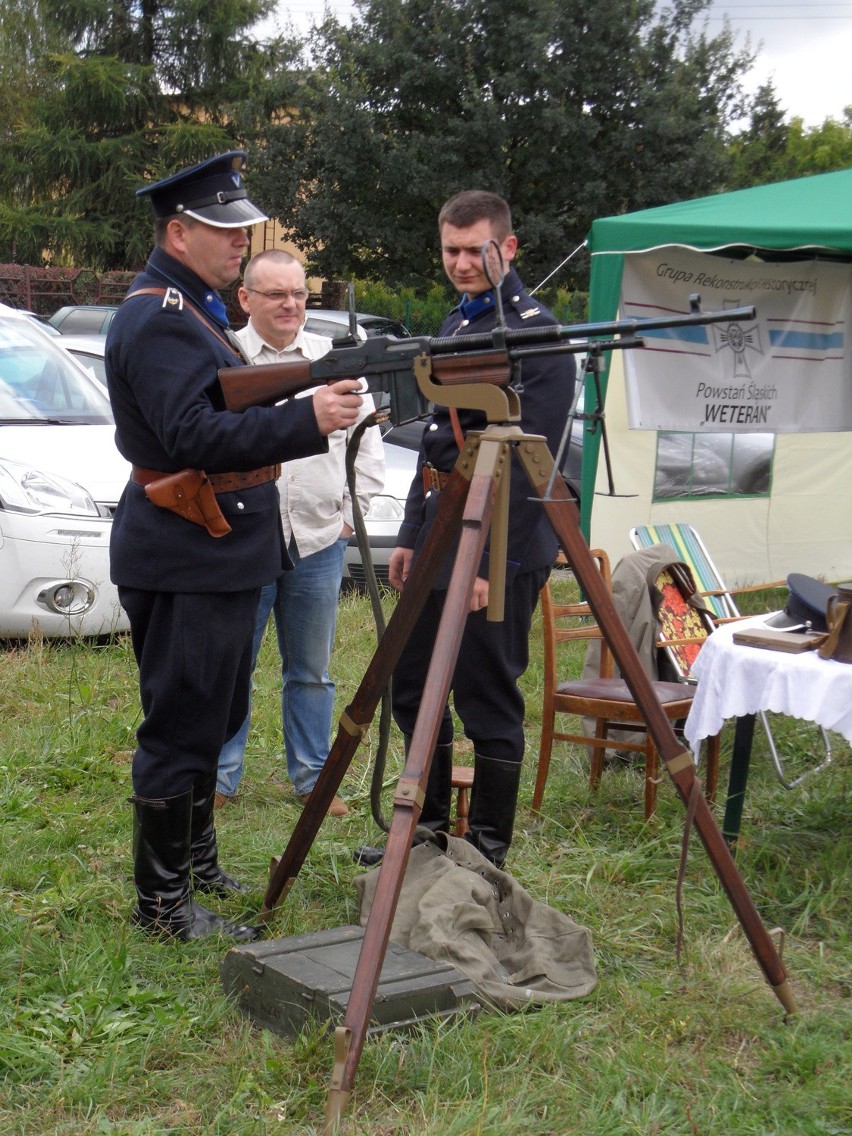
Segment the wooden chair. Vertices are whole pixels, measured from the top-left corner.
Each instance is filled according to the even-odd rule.
[[[586,602],[580,599],[567,603],[555,603],[549,582],[540,592],[544,640],[544,694],[541,743],[532,809],[540,808],[549,769],[554,739],[592,748],[590,786],[596,789],[600,780],[606,750],[643,753],[645,758],[644,812],[647,819],[655,811],[658,780],[658,754],[652,738],[645,728],[644,718],[623,680],[614,676],[614,662],[605,640]],[[587,643],[600,641],[600,664],[597,677],[559,680],[557,644],[581,641]],[[687,718],[695,688],[682,683],[654,681],[653,688],[667,717],[674,723]],[[594,736],[556,730],[557,713],[589,718],[594,721]],[[707,794],[712,799],[718,767],[718,741],[718,737],[710,740],[707,767]],[[591,551],[607,586],[611,591],[611,574],[608,557],[603,550],[595,549]],[[626,740],[612,735],[625,731],[645,733],[642,741]]]
[[[469,813],[470,793],[473,783],[474,767],[467,765],[453,765],[451,777],[452,788],[456,790],[456,809],[454,831],[454,836],[463,837],[469,829],[468,817]]]

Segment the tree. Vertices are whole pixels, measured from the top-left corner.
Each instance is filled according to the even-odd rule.
[[[297,97],[298,115],[263,132],[256,168],[262,170],[266,201],[290,228],[320,274],[382,278],[391,284],[421,283],[438,275],[435,224],[438,208],[452,191],[476,186],[502,193],[513,205],[516,226],[524,241],[524,275],[532,285],[584,238],[595,216],[667,202],[717,188],[724,172],[726,124],[744,108],[737,78],[752,61],[749,53],[735,52],[728,29],[712,39],[690,30],[707,0],[675,0],[670,11],[656,15],[654,0],[544,0],[532,5],[508,5],[497,0],[358,0],[358,15],[349,28],[327,19],[310,42],[314,63]]]
[[[46,81],[34,95],[29,114],[12,125],[9,149],[11,160],[0,172],[0,257],[8,248],[20,259],[39,264],[41,257],[103,269],[137,267],[150,247],[150,210],[134,202],[134,190],[144,183],[241,141],[234,124],[241,101],[254,101],[271,75],[279,73],[299,47],[281,39],[256,44],[249,29],[274,6],[274,0],[84,0],[39,0],[41,17],[65,37],[66,50],[44,56],[39,64]]]
[[[742,188],[816,174],[846,169],[852,166],[852,106],[846,108],[843,123],[828,117],[821,126],[805,129],[802,118],[793,118],[788,124],[774,97],[774,93],[770,85],[759,92],[753,108],[748,128],[732,139],[730,146],[731,168],[729,188]]]

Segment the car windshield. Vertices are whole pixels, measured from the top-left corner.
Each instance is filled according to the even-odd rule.
[[[113,421],[109,401],[101,391],[50,338],[29,320],[0,316],[0,423],[7,424],[65,423],[72,424],[108,424]]]

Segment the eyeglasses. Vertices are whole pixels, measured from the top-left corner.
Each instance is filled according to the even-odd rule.
[[[248,287],[246,287],[246,290],[263,296],[273,302],[283,302],[291,298],[297,303],[302,303],[307,300],[309,293],[307,289],[297,289],[290,291],[264,291]]]

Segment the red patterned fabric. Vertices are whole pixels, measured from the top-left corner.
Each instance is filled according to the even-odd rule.
[[[658,578],[657,584],[661,597],[658,613],[661,629],[661,638],[667,641],[689,639],[698,640],[687,644],[672,646],[670,650],[685,676],[691,675],[693,665],[708,632],[699,613],[687,603],[680,588],[669,571],[665,569]]]

